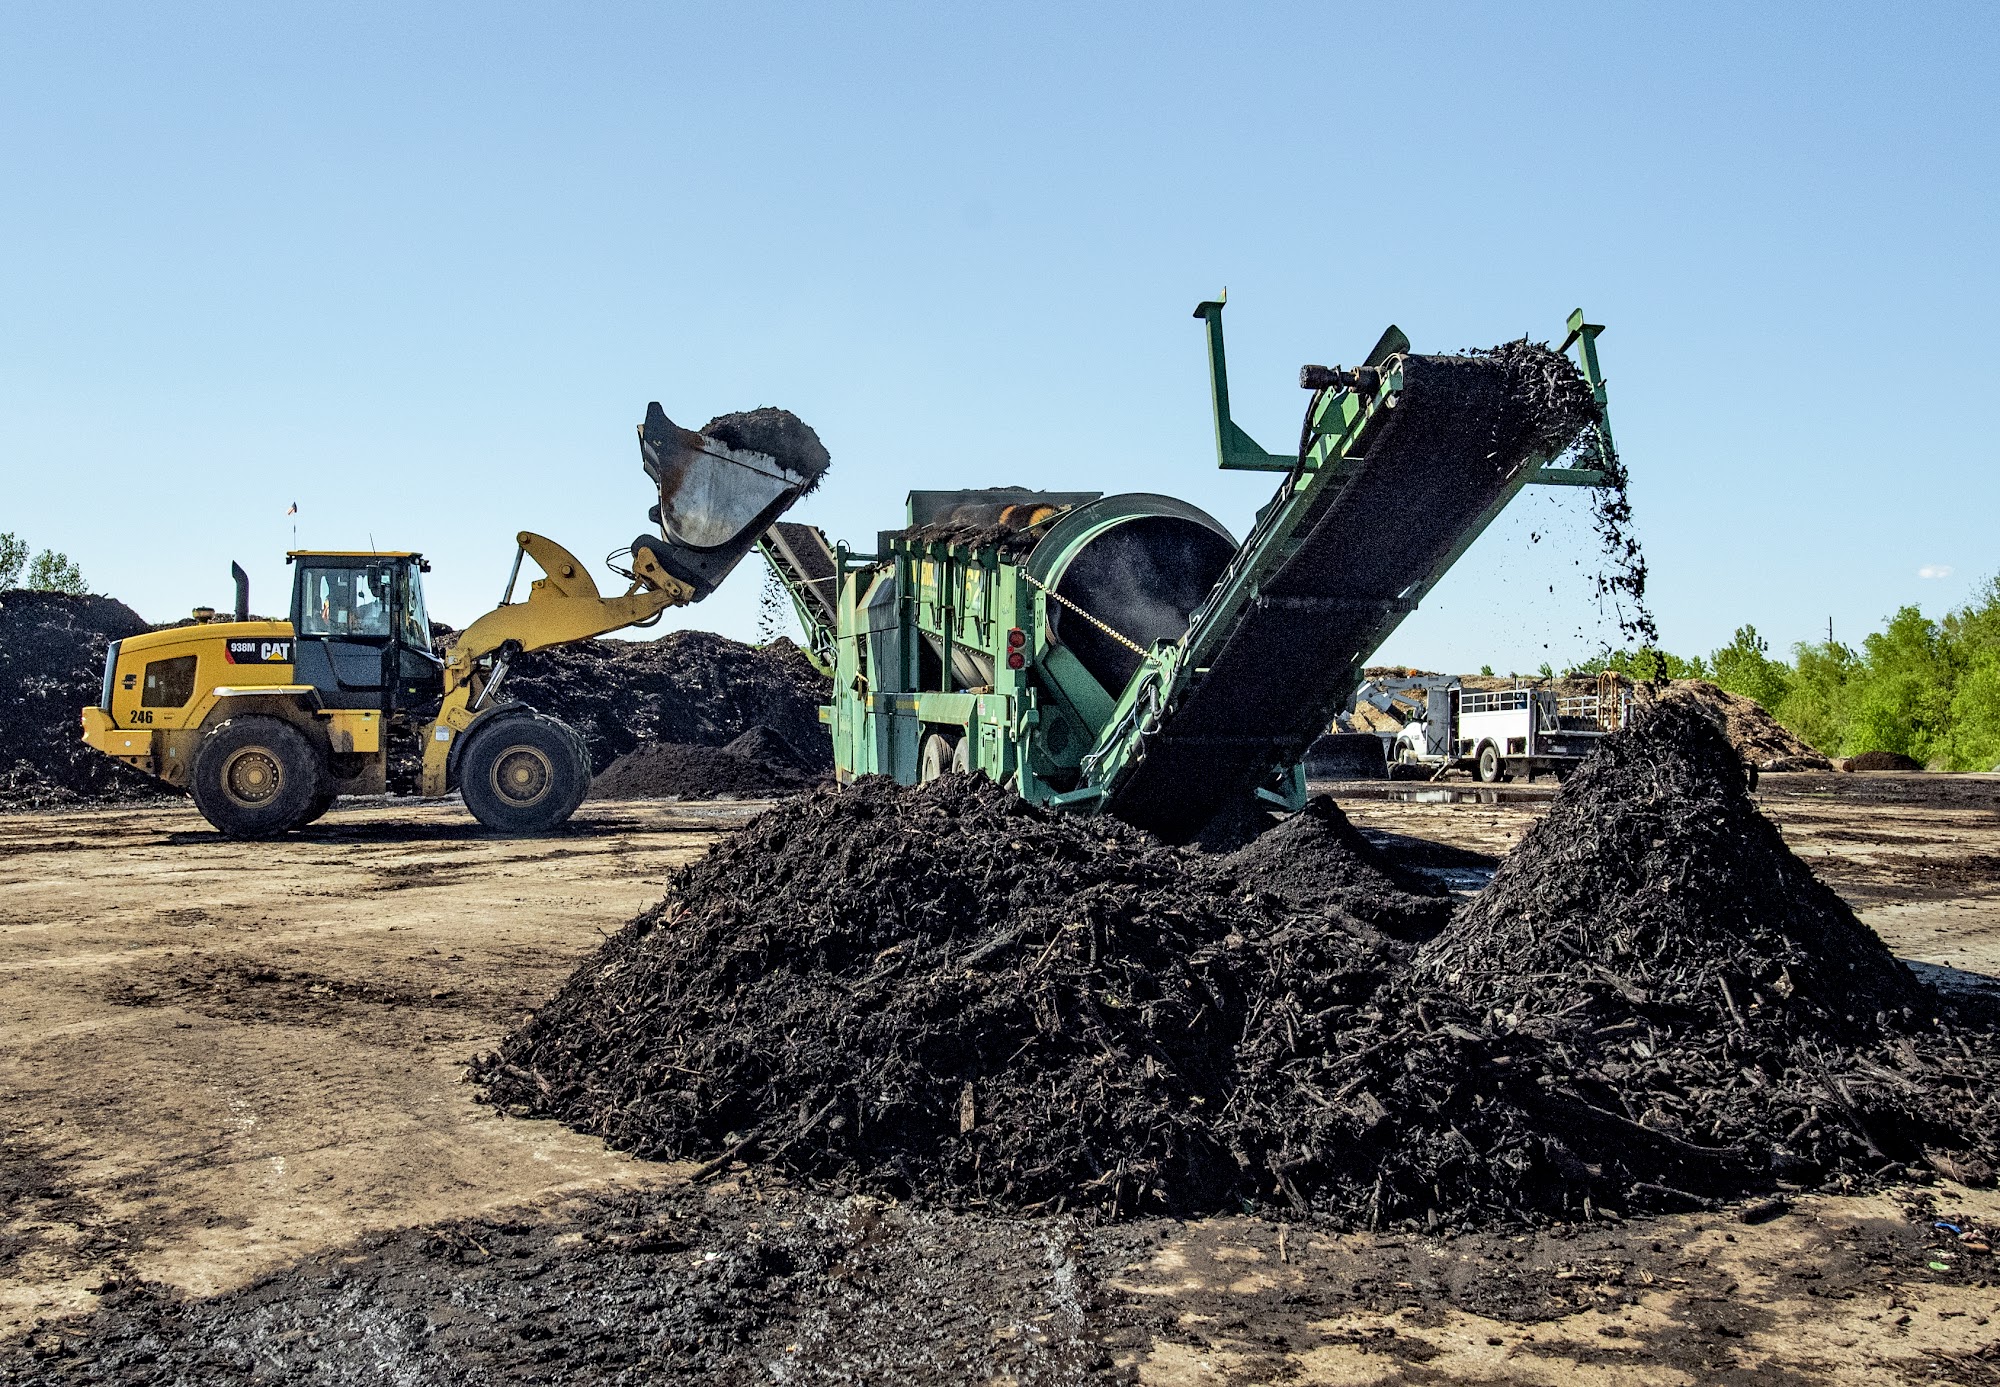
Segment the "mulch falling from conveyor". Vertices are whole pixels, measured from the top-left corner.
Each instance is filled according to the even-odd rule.
[[[766,813],[673,879],[667,900],[612,938],[524,1028],[473,1065],[490,1098],[519,1113],[556,1117],[648,1157],[761,1162],[797,1178],[944,1205],[1113,1216],[1139,1210],[1192,1214],[1263,1204],[1352,1226],[1439,1228],[1674,1209],[1788,1186],[1850,1188],[1929,1164],[1976,1179],[1999,1156],[2000,1088],[1993,1019],[1961,1016],[1919,986],[1753,810],[1738,761],[1708,719],[1668,704],[1579,770],[1481,898],[1423,948],[1385,936],[1377,893],[1418,902],[1378,860],[1321,865],[1315,855],[1360,856],[1345,826],[1321,808],[1229,857],[1169,848],[1119,822],[1046,814],[983,781],[953,776],[911,791],[879,781],[802,795]]]

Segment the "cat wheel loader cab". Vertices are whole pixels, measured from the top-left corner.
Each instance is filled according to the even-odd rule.
[[[230,837],[263,839],[311,823],[341,797],[385,794],[391,742],[406,738],[422,750],[421,795],[435,797],[459,790],[470,813],[490,828],[515,835],[550,831],[571,816],[588,790],[592,764],[585,739],[574,728],[503,696],[511,659],[649,621],[668,607],[698,600],[723,579],[769,524],[817,481],[826,457],[808,426],[780,410],[723,417],[727,442],[673,426],[655,403],[641,428],[642,462],[658,490],[662,539],[643,534],[632,545],[626,593],[605,597],[578,558],[546,537],[520,531],[505,597],[442,650],[435,648],[423,595],[424,558],[413,551],[295,551],[288,620],[251,620],[247,578],[238,567],[235,619],[179,625],[111,643],[99,703],[82,711],[84,740],[92,747],[191,795],[208,822]],[[544,570],[523,601],[513,600],[523,558]]]
[[[298,681],[318,690],[323,708],[374,709],[385,713],[434,705],[443,694],[443,660],[434,650],[422,590],[422,574],[430,567],[417,553],[362,554],[295,551],[286,556],[295,573],[290,618],[296,635],[295,672]]]

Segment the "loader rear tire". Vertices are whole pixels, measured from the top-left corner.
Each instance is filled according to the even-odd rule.
[[[582,801],[590,785],[590,760],[581,738],[565,724],[537,713],[510,717],[478,729],[462,754],[458,784],[467,809],[486,827],[508,835],[526,836],[548,832],[568,819]]]
[[[262,839],[285,833],[309,821],[327,791],[328,772],[322,758],[302,731],[278,717],[247,715],[228,719],[206,733],[198,747],[188,785],[202,816],[224,836],[233,839]]]

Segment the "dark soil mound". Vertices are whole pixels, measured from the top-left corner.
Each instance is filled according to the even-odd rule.
[[[1870,751],[1848,758],[1844,768],[1849,771],[1887,771],[1916,772],[1925,769],[1922,764],[1904,754],[1882,751]]]
[[[775,763],[737,752],[734,747],[718,748],[669,743],[642,746],[622,756],[593,781],[590,797],[597,800],[679,799],[711,799],[721,795],[754,796],[789,793],[824,779],[821,774],[800,769],[796,764]]]
[[[596,773],[645,742],[721,748],[755,727],[769,728],[793,749],[811,772],[831,771],[831,742],[817,710],[829,697],[828,682],[790,641],[781,639],[764,646],[749,646],[706,631],[677,631],[653,641],[594,640],[517,657],[507,683],[507,694],[572,725],[587,736]]]
[[[1242,1147],[1271,1149],[1297,1203],[1357,1222],[1433,1226],[1681,1208],[1778,1186],[1850,1185],[1925,1161],[1975,1177],[1998,1157],[2000,1055],[1989,1022],[1954,1018],[1794,856],[1749,802],[1739,757],[1702,713],[1670,702],[1613,738],[1569,778],[1548,814],[1503,863],[1490,886],[1353,1022],[1325,1025],[1312,1015],[1321,1000],[1301,981],[1298,1060],[1246,1074],[1235,1105]]]
[[[823,765],[801,752],[775,729],[761,725],[750,729],[721,748],[734,755],[767,765],[809,772],[817,772],[824,769]]]
[[[700,431],[731,448],[765,453],[790,469],[811,478],[804,492],[811,492],[830,465],[830,456],[814,429],[789,411],[772,406],[754,410],[717,416]]]
[[[1751,801],[1736,752],[1708,716],[1684,701],[1665,702],[1575,771],[1547,813],[1502,864],[1490,885],[1426,951],[1419,972],[1469,1001],[1550,1012],[1593,1002],[1608,989],[1598,970],[1615,969],[1621,996],[1643,991],[1648,1006],[1670,1007],[1727,1029],[1739,1010],[1761,999],[1796,1030],[1814,1033],[1875,1025],[1877,1014],[1922,1006],[1923,992],[1875,934],[1793,854]]]
[[[2000,1055],[1992,1020],[1960,1015],[1923,989],[1790,853],[1748,800],[1741,761],[1707,717],[1670,703],[1604,743],[1477,901],[1414,956],[1349,912],[1441,909],[1444,903],[1381,857],[1325,803],[1226,858],[1170,848],[1118,821],[1053,816],[980,779],[951,776],[912,791],[874,780],[800,796],[762,816],[674,878],[667,900],[609,941],[528,1024],[473,1067],[491,1098],[517,1112],[555,1117],[649,1157],[759,1157],[797,1177],[964,1207],[1192,1214],[1265,1203],[1356,1225],[1449,1228],[1687,1207],[1753,1192],[1897,1178],[1917,1162],[1978,1180],[2000,1157]]]
[[[675,877],[669,900],[616,935],[530,1023],[475,1067],[497,1101],[561,1119],[649,1157],[699,1157],[750,1146],[799,1175],[959,1205],[1177,1211],[1211,1210],[1231,1203],[1240,1169],[1211,1120],[1226,1102],[1252,932],[1270,922],[1255,906],[1189,880],[1180,854],[1113,820],[1053,816],[980,778],[950,776],[912,791],[878,780],[801,797],[766,814]],[[1378,979],[1350,959],[1347,973],[1364,996]]]
[[[99,700],[108,642],[148,631],[148,624],[127,606],[109,598],[27,590],[0,592],[0,768],[7,768],[0,786],[0,808],[46,808],[87,799],[132,799],[162,792],[153,782],[85,746],[80,738],[79,710]]]
[[[1422,942],[1437,934],[1450,918],[1452,904],[1445,890],[1427,878],[1400,865],[1362,837],[1331,798],[1317,795],[1298,813],[1222,860],[1217,867],[1245,888],[1270,892],[1295,909],[1310,912],[1330,908],[1340,910],[1399,939]]]

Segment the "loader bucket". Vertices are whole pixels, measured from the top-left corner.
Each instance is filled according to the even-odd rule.
[[[642,535],[633,544],[634,553],[648,549],[668,572],[695,587],[697,600],[707,596],[755,544],[759,536],[800,497],[815,486],[828,466],[828,455],[811,428],[785,410],[768,409],[719,417],[699,433],[676,426],[655,401],[639,430],[644,469],[658,487],[660,501],[650,515],[661,526],[661,539]]]

